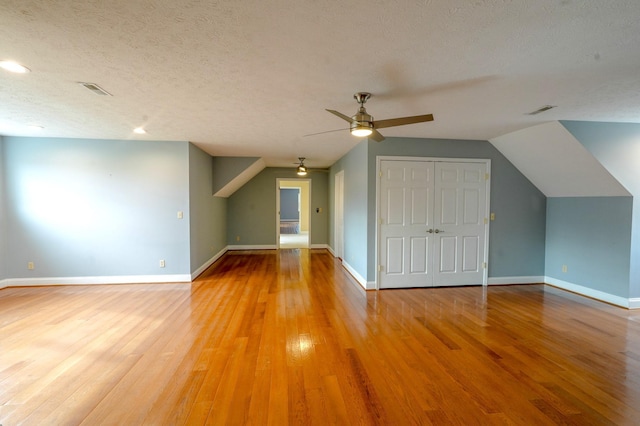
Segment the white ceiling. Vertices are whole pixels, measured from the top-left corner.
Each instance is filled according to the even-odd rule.
[[[327,167],[359,142],[346,131],[304,138],[305,134],[343,128],[345,123],[323,110],[330,107],[351,116],[358,109],[352,95],[359,90],[374,93],[366,108],[377,119],[433,113],[435,122],[383,129],[384,136],[474,139],[487,140],[547,121],[570,120],[640,122],[640,3],[636,0],[473,0],[353,0],[344,2],[324,0],[270,1],[259,0],[187,1],[164,0],[64,0],[1,0],[0,5],[0,59],[15,59],[33,71],[20,76],[0,71],[0,134],[7,135],[191,141],[214,156],[262,156],[267,166],[288,166],[301,156],[309,167]],[[96,83],[114,96],[98,96],[79,85],[79,81]],[[549,103],[558,107],[535,116],[524,114]],[[148,135],[133,135],[132,129],[144,124]],[[27,124],[40,124],[45,129],[33,130]]]

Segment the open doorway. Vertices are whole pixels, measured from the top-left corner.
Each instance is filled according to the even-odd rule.
[[[310,180],[304,179],[287,180],[281,179],[277,179],[277,205],[278,211],[276,216],[278,220],[277,226],[278,248],[308,248],[310,244]]]

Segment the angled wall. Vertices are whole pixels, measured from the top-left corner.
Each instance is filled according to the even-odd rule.
[[[602,164],[633,196],[631,219],[631,237],[629,255],[630,262],[629,273],[629,285],[628,296],[632,307],[640,307],[640,168],[637,163],[640,158],[640,124],[628,123],[585,122],[567,121],[562,121],[561,124]],[[609,224],[609,218],[602,216],[601,224]]]
[[[212,169],[216,171],[212,177],[212,192],[215,196],[227,198],[254,177],[266,167],[264,160],[258,157],[211,157],[211,163]]]
[[[620,137],[619,126],[602,123],[568,122],[548,122],[495,138],[490,141],[548,197],[547,204],[545,259],[545,282],[592,297],[622,306],[630,306],[631,295],[630,286],[632,263],[632,222],[635,222],[632,194],[634,180],[620,172],[630,164],[633,153],[628,144],[619,142]]]

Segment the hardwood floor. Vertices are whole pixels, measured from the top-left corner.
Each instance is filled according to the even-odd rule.
[[[640,424],[640,314],[540,285],[394,290],[364,292],[326,251],[282,250],[228,253],[193,284],[118,285],[11,288],[0,290],[0,425],[195,424],[395,424],[503,424],[524,425],[565,424]]]

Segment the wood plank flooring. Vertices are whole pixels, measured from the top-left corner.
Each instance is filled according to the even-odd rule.
[[[629,311],[541,285],[394,290],[364,292],[329,253],[322,250],[229,252],[192,284],[68,286],[0,289],[0,425],[133,425],[266,424],[454,425],[640,424],[640,311]]]

